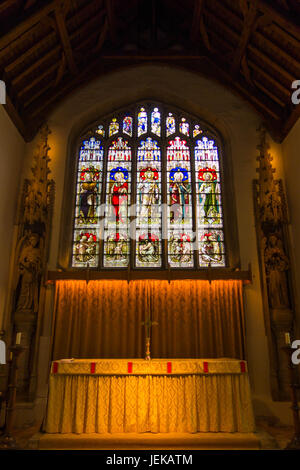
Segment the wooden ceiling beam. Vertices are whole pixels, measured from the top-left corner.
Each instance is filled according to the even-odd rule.
[[[52,49],[46,54],[39,59],[26,69],[14,79],[12,81],[12,85],[15,86],[27,75],[32,72],[37,68],[41,66],[47,60],[53,56],[61,51],[61,47],[60,45]],[[93,24],[99,21],[99,13],[97,16],[93,16],[90,21],[86,23],[78,29],[73,32],[70,36],[71,40],[74,40],[78,36],[83,33],[90,30]],[[101,10],[101,17],[104,15],[105,10]]]
[[[288,34],[292,33],[296,38],[300,39],[300,27],[293,22],[293,17],[285,13],[277,11],[276,7],[272,6],[264,0],[260,0],[259,5],[259,9],[264,13],[270,16],[270,18],[286,30]]]
[[[29,92],[32,88],[38,85],[40,81],[41,81],[59,67],[59,62],[57,62],[45,70],[42,74],[39,74],[36,78],[36,79],[30,81],[27,86],[23,87],[17,92],[18,98],[22,98],[22,96]]]
[[[190,33],[190,38],[193,42],[197,41],[199,35],[200,29],[200,22],[202,17],[204,5],[204,0],[194,0],[194,5],[193,18],[192,25]]]
[[[239,72],[240,68],[241,62],[246,52],[250,39],[251,35],[255,29],[257,25],[257,20],[259,16],[257,6],[257,0],[254,0],[248,4],[247,0],[240,0],[241,6],[244,16],[244,22],[242,32],[238,46],[231,66],[231,71],[234,76]]]
[[[16,4],[16,0],[7,0],[3,1],[0,5],[0,15],[3,11],[7,10],[10,7]]]
[[[16,78],[12,79],[11,83],[13,87],[17,86],[25,77],[31,73],[36,69],[42,66],[43,66],[44,62],[45,62],[50,59],[57,54],[61,53],[61,47],[60,45],[52,49],[46,54],[41,57],[35,62],[30,66],[23,71],[23,72],[16,76]]]
[[[261,59],[284,77],[287,79],[292,80],[296,79],[289,72],[271,58],[249,43],[248,48],[253,54]],[[212,13],[206,9],[205,13],[211,20],[213,22],[217,25],[219,31],[225,30],[226,35],[233,38],[233,41],[237,43],[239,39],[239,34],[234,31],[230,28]],[[268,72],[267,68],[265,72]]]
[[[14,41],[20,36],[33,27],[38,24],[41,19],[42,18],[55,10],[56,6],[56,1],[51,2],[51,3],[44,7],[36,13],[32,15],[28,18],[24,20],[9,32],[4,35],[0,38],[0,50],[3,49]]]
[[[63,7],[60,1],[56,0],[56,4],[55,15],[58,31],[62,45],[66,58],[68,66],[72,74],[75,75],[79,72],[73,56],[72,48],[69,36],[66,25],[65,18],[65,12],[63,11]]]
[[[112,42],[115,43],[117,42],[116,29],[115,15],[114,0],[105,0],[108,21],[109,31],[110,37]]]
[[[30,48],[25,51],[24,53],[19,56],[12,62],[8,64],[4,67],[6,72],[6,73],[10,73],[14,68],[21,64],[29,57],[45,46],[57,36],[57,31],[53,31],[46,36],[40,41],[35,44]],[[93,2],[86,5],[69,20],[71,21],[79,14],[85,14],[89,11],[91,7],[96,2]],[[71,39],[81,32],[82,26],[71,35]],[[103,8],[102,15],[104,15],[105,11]],[[84,24],[90,24],[89,22]]]
[[[277,103],[283,108],[285,108],[286,104],[272,92],[269,88],[264,86],[264,85],[254,78],[253,77],[253,82],[255,86],[256,86],[272,99],[273,101]]]
[[[282,85],[276,80],[267,73],[260,67],[251,60],[248,59],[248,63],[251,68],[257,71],[257,73],[264,77],[268,82],[272,84],[274,88],[280,90],[281,94],[285,96],[289,101],[290,99],[291,93],[289,89],[288,89]]]
[[[294,67],[299,68],[299,74],[300,72],[300,66],[299,62],[295,60],[294,56],[288,53],[282,48],[278,46],[259,31],[257,29],[255,32],[255,36],[273,50],[275,54],[279,57],[283,57],[287,61]],[[231,10],[222,2],[218,0],[210,0],[210,5],[213,5],[215,9],[220,11],[224,17],[229,16],[231,20],[237,23],[240,23],[240,27],[242,28],[242,20]],[[235,40],[239,40],[239,35],[232,29],[227,26],[225,22],[221,22],[221,21],[218,17],[212,13],[214,12],[207,9],[204,11],[209,13],[211,17],[214,16],[219,23],[223,23],[225,29],[227,33],[235,36]],[[249,42],[248,47],[249,51],[251,47],[254,52],[259,51],[255,46],[250,44]],[[285,68],[281,67],[283,74],[286,70]],[[269,59],[275,64],[274,60],[270,58]]]
[[[240,78],[238,77],[234,80],[232,80],[232,75],[228,66],[226,72],[225,66],[218,65],[219,62],[227,62],[226,57],[221,51],[219,58],[216,56],[213,62],[210,57],[208,59],[214,66],[217,71],[217,78],[220,79],[223,73],[224,80],[235,89],[241,96],[241,93],[251,105],[261,114],[266,118],[268,117],[275,121],[280,120],[280,114],[279,107],[277,111],[271,105],[269,98],[267,101],[262,93],[260,93],[258,89],[255,88],[253,80],[252,79],[253,85],[247,83],[247,79]],[[211,33],[217,43],[224,42],[222,38],[218,33],[210,31]]]

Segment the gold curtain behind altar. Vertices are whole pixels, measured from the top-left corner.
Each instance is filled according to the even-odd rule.
[[[152,321],[157,321],[158,325],[151,328],[151,356],[165,358],[201,358],[227,357],[245,359],[245,329],[242,290],[242,281],[237,280],[223,281],[182,280],[174,281],[142,280],[132,281],[100,280],[98,281],[57,281],[53,322],[53,359],[70,358],[136,358],[145,356],[145,331],[141,324],[150,312]]]

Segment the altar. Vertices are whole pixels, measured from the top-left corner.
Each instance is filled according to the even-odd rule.
[[[222,358],[218,359],[152,359],[148,361],[141,359],[101,359],[61,360],[52,362],[49,383],[49,392],[47,412],[44,428],[46,433],[172,433],[176,432],[191,433],[207,432],[250,433],[255,431],[255,427],[247,368],[247,362],[235,359]]]

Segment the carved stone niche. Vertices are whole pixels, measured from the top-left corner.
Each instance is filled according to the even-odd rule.
[[[287,401],[290,397],[290,387],[286,354],[283,350],[285,343],[285,333],[289,333],[292,338],[294,325],[294,293],[291,274],[291,265],[289,257],[288,221],[286,201],[281,180],[274,180],[274,174],[275,170],[272,166],[272,158],[269,152],[269,146],[266,140],[266,130],[261,127],[260,131],[259,157],[258,180],[254,181],[254,201],[257,238],[262,286],[265,326],[268,342],[268,346],[270,359],[272,396],[274,400]]]
[[[15,249],[15,260],[13,281],[12,318],[13,342],[15,341],[16,333],[21,331],[22,335],[21,344],[24,348],[24,353],[20,356],[18,378],[18,396],[24,399],[29,399],[29,390],[34,388],[31,384],[36,364],[39,328],[42,312],[41,297],[49,247],[49,240],[54,197],[54,181],[48,179],[49,170],[48,166],[50,159],[48,155],[49,148],[48,139],[49,130],[46,126],[41,129],[40,138],[33,156],[34,160],[32,171],[32,178],[25,180],[19,213],[18,234],[18,240]]]

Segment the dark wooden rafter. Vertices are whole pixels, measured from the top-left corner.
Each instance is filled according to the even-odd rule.
[[[231,71],[235,77],[237,73],[238,73],[241,65],[241,62],[245,55],[250,39],[251,35],[255,29],[258,23],[259,14],[258,7],[258,0],[254,0],[248,3],[247,0],[240,0],[240,4],[241,8],[244,18],[244,23],[239,43],[236,51],[234,57],[231,68]]]
[[[115,16],[115,4],[114,0],[105,0],[105,4],[107,13],[108,25],[110,37],[112,42],[115,44],[117,41],[116,23]]]
[[[76,66],[73,55],[72,48],[69,36],[66,25],[65,18],[66,13],[69,6],[69,2],[61,2],[60,0],[56,0],[55,16],[59,34],[64,52],[65,57],[69,68],[73,75],[76,75],[78,72],[77,64]]]
[[[14,6],[14,5],[16,2],[16,0],[4,0],[0,5],[0,14],[9,8],[9,7]]]
[[[260,10],[267,15],[274,21],[282,28],[291,34],[300,41],[300,26],[294,23],[294,18],[287,14],[281,11],[279,12],[277,8],[273,5],[273,6],[269,3],[264,0],[260,0],[259,5]]]
[[[195,0],[194,5],[193,20],[190,35],[191,40],[195,43],[199,38],[199,34],[205,46],[209,51],[211,48],[211,46],[206,28],[203,18],[203,13],[205,5],[205,0]]]
[[[43,17],[47,16],[47,15],[55,10],[56,5],[55,1],[54,1],[44,7],[39,11],[28,18],[19,24],[9,32],[2,37],[0,37],[0,51],[9,45],[10,45],[25,33],[29,31],[33,27],[37,25]]]
[[[277,63],[274,59],[270,58],[266,53],[260,50],[255,46],[248,44],[248,51],[258,58],[262,64],[261,66],[255,64],[256,68],[260,70],[261,74],[269,78],[270,82],[271,80],[275,86],[274,90],[276,95],[276,88],[282,90],[282,88],[279,80],[274,81],[272,69],[277,72],[291,82],[296,78],[293,75],[287,72],[285,68]],[[209,11],[206,11],[206,14],[217,27],[220,32],[224,31],[226,33],[226,37],[232,38],[233,42],[239,42],[239,37],[238,33],[234,31]],[[290,100],[290,93],[288,88],[284,88],[284,92],[288,101]],[[289,61],[294,61],[293,57],[288,57]],[[266,63],[269,67],[271,68],[266,68]],[[275,46],[275,50],[277,50],[277,46]],[[279,96],[280,98],[280,91]]]
[[[282,139],[300,116],[299,106],[293,106],[291,102],[291,83],[300,78],[300,26],[293,20],[295,2],[288,0],[254,0],[153,0],[76,0],[48,0],[44,3],[33,0],[4,0],[0,5],[0,23],[6,24],[6,18],[12,12],[9,21],[13,26],[0,39],[0,72],[6,81],[9,98],[8,112],[23,135],[33,135],[37,128],[26,129],[43,119],[59,99],[94,76],[126,66],[142,63],[169,63],[205,74],[212,78],[223,82],[250,102],[274,130],[278,140]],[[141,8],[144,1],[146,9]],[[14,14],[17,20],[13,24]]]
[[[50,59],[56,55],[60,54],[61,48],[60,46],[57,46],[53,49],[52,49],[44,55],[42,56],[29,67],[28,67],[21,73],[17,75],[15,79],[12,80],[13,85],[17,85],[28,75],[34,71],[39,69],[49,59]],[[80,28],[75,30],[70,36],[71,41],[81,34],[87,34],[91,30],[94,25],[100,21],[102,16],[104,15],[103,9],[97,16],[92,18]],[[24,55],[24,59],[30,54],[34,54],[34,53],[38,46],[34,46],[32,51],[28,50]],[[8,66],[5,70],[7,71],[16,65],[16,61]],[[52,33],[45,38],[45,41],[49,41],[52,37]],[[60,62],[56,62],[56,68],[60,67]],[[29,82],[28,85],[29,87],[31,82]],[[40,75],[38,75],[37,80]],[[44,72],[47,73],[47,70]]]

